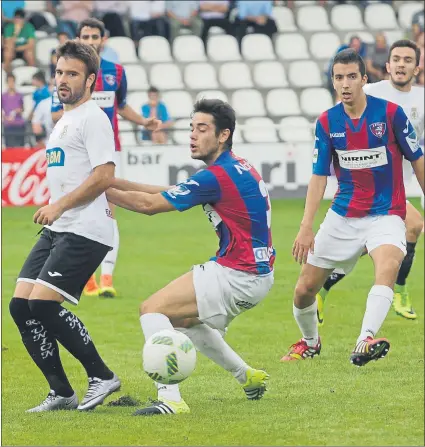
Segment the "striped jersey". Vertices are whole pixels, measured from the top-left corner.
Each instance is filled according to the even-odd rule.
[[[115,147],[115,151],[120,151],[121,147],[119,137],[117,111],[126,105],[127,87],[127,83],[125,71],[122,65],[111,62],[104,59],[101,59],[94,92],[93,91],[92,98],[96,103],[107,115],[111,122],[114,133]],[[56,88],[53,93],[51,112],[56,112],[63,109],[63,105],[59,100]]]
[[[271,205],[267,189],[263,180],[256,170],[245,160],[237,157],[230,151],[226,151],[218,158],[214,164],[192,176],[184,182],[177,185],[162,194],[177,210],[184,211],[197,205],[202,205],[205,213],[213,226],[219,238],[219,248],[212,260],[226,267],[259,275],[270,273],[273,269],[275,251],[272,244],[271,227]]]
[[[367,106],[360,119],[350,119],[341,103],[326,111],[319,118],[316,125],[315,147],[313,157],[313,174],[326,176],[330,175],[330,164],[332,160],[338,182],[338,188],[331,207],[337,214],[347,217],[362,217],[370,215],[398,215],[404,219],[406,214],[406,201],[402,167],[403,157],[410,161],[415,161],[423,155],[415,130],[402,108],[396,104],[366,94]]]

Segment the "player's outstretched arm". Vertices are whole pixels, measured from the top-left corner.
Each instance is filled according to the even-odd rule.
[[[155,194],[135,191],[120,191],[114,188],[109,188],[106,193],[108,201],[122,208],[139,213],[147,215],[152,215],[165,212],[174,211],[177,209],[159,193]]]
[[[171,186],[163,187],[165,186],[152,185],[142,184],[125,180],[123,179],[115,178],[112,183],[110,187],[122,191],[131,191],[142,192],[152,194],[156,194],[161,192],[166,191],[171,188]]]
[[[161,121],[153,117],[149,118],[145,118],[139,114],[132,108],[127,104],[118,109],[118,114],[119,113],[121,117],[136,124],[144,126],[148,130],[155,131],[159,129],[162,123]]]
[[[424,192],[424,169],[425,171],[424,162],[424,157],[423,155],[418,159],[416,160],[411,163],[418,181],[420,185],[423,192]]]

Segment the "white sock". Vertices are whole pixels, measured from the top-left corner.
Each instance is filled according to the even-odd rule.
[[[293,305],[293,314],[302,334],[303,338],[306,342],[309,347],[314,347],[317,345],[319,338],[318,332],[317,311],[317,304],[316,299],[313,304],[305,308],[300,309]]]
[[[392,304],[394,292],[390,287],[382,285],[374,285],[371,289],[367,298],[366,309],[363,321],[360,335],[357,341],[358,342],[365,339],[366,337],[370,336],[374,338],[382,325]]]
[[[119,246],[119,232],[117,222],[115,219],[113,220],[114,232],[113,249],[108,252],[105,257],[101,264],[101,275],[112,275],[116,264],[118,254]]]
[[[188,328],[175,328],[188,336],[194,344],[197,350],[233,375],[240,384],[245,384],[246,380],[246,371],[250,368],[244,361],[225,341],[218,330],[213,329],[205,324],[201,324]]]
[[[167,385],[156,382],[155,382],[158,392],[158,400],[166,399],[175,402],[179,402],[183,399],[182,398],[180,394],[179,387],[177,384],[171,385]]]

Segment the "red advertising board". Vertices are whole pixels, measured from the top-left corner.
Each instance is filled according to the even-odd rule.
[[[25,206],[34,205],[38,206],[46,204],[49,198],[49,194],[46,176],[47,164],[45,154],[45,149],[36,149],[14,148],[1,151],[2,161],[2,206]]]

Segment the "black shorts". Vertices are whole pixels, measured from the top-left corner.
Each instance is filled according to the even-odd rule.
[[[85,285],[90,277],[96,270],[103,260],[107,253],[111,248],[105,245],[76,234],[67,232],[61,233],[44,228],[38,241],[33,247],[22,268],[17,281],[42,284],[58,292],[68,301],[77,305]]]

